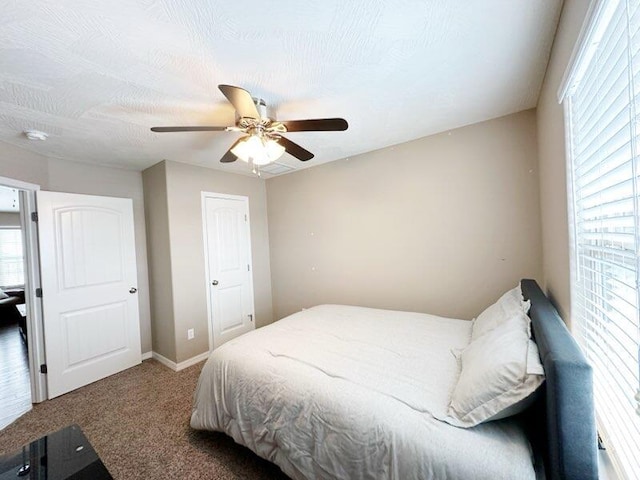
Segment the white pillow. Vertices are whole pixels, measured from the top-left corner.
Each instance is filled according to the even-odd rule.
[[[473,323],[471,341],[475,340],[508,320],[521,312],[528,313],[530,306],[530,301],[523,300],[520,284],[516,287],[508,291],[504,294],[493,304],[488,307],[475,319]],[[527,331],[530,337],[530,320],[527,316],[524,320],[527,326]]]
[[[522,400],[508,407],[485,421],[485,422],[497,420],[516,415],[522,412],[532,405],[538,397],[540,390],[537,389]],[[529,375],[539,375],[544,376],[544,370],[540,360],[538,347],[534,341],[529,338],[529,342],[527,356],[527,364],[526,373]]]
[[[8,296],[0,287],[0,299],[4,299],[9,298],[9,294]]]
[[[527,330],[523,329],[525,313],[519,312],[518,314],[469,344],[460,355],[461,371],[450,401],[447,418],[441,419],[458,427],[472,427],[484,422],[494,420],[518,413],[529,405],[525,402],[505,412],[534,393],[544,380],[543,372],[536,346],[530,339]],[[531,348],[532,354],[528,355]]]

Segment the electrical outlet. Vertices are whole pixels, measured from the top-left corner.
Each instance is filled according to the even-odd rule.
[[[187,330],[187,339],[190,340],[194,339],[195,333],[193,328]]]

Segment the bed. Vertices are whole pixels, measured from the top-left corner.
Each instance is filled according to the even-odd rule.
[[[293,479],[355,478],[422,479],[516,479],[553,478],[589,480],[597,478],[596,439],[592,409],[591,370],[552,306],[533,279],[521,281],[521,296],[530,301],[529,318],[547,380],[528,398],[530,406],[517,415],[464,428],[451,424],[451,396],[460,381],[464,350],[472,343],[472,322],[409,312],[398,312],[339,305],[318,305],[231,341],[214,351],[204,367],[194,397],[191,427],[222,432],[278,466]]]

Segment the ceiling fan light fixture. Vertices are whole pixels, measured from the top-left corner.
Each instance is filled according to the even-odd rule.
[[[262,137],[257,135],[251,135],[231,149],[232,153],[241,160],[258,166],[265,165],[273,162],[282,156],[286,149],[274,139]]]

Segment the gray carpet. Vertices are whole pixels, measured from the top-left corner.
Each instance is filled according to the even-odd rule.
[[[278,467],[258,457],[247,449],[238,445],[224,434],[191,430],[189,423],[193,395],[202,363],[179,372],[172,371],[153,360],[147,360],[140,365],[57,398],[35,405],[33,409],[0,432],[0,455],[12,453],[24,445],[46,434],[75,423],[79,425],[115,479],[288,479]]]

